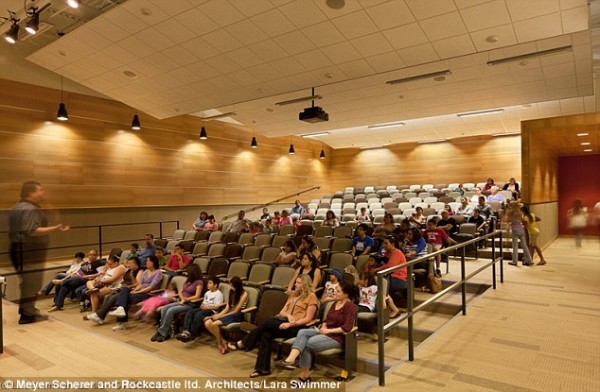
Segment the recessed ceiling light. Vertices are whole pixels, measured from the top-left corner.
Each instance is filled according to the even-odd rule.
[[[140,8],[140,11],[142,15],[147,16],[151,16],[153,14],[151,10],[147,8]]]
[[[340,9],[344,7],[345,5],[345,0],[327,0],[326,3],[329,8],[336,9]]]
[[[274,110],[273,108],[266,108],[266,111],[271,113],[275,111]]]
[[[530,104],[523,104],[522,107],[525,108],[530,108],[533,106]]]
[[[499,37],[496,35],[491,35],[486,38],[486,41],[490,43],[495,43],[499,41]]]
[[[123,73],[126,77],[131,78],[137,78],[137,74],[135,72],[128,70],[124,71],[123,72]]]
[[[589,136],[589,133],[579,133],[576,135],[581,137],[584,136]]]
[[[334,75],[333,74],[328,72],[329,73],[326,73],[324,74],[325,78],[329,79],[333,79]]]
[[[319,132],[317,133],[313,133],[300,135],[301,137],[306,138],[313,138],[330,135],[330,133],[328,132]]]
[[[444,76],[437,76],[433,78],[434,81],[441,82],[446,80],[446,77]]]
[[[65,57],[63,56],[67,56],[67,53],[63,50],[59,50],[58,53],[59,55]]]
[[[379,129],[383,128],[398,127],[407,125],[403,122],[392,122],[390,123],[386,123],[371,125],[368,126],[368,129]]]
[[[589,142],[583,142],[579,144],[583,145],[581,146],[587,146],[592,144]]]
[[[590,149],[584,149],[584,152],[591,152],[594,150]]]
[[[528,65],[528,61],[524,60],[522,62],[521,60],[518,64],[521,66],[525,66]]]
[[[486,115],[498,113],[505,111],[501,108],[498,109],[483,110],[481,111],[472,112],[460,113],[456,115],[461,118],[466,117],[477,116],[482,115]]]

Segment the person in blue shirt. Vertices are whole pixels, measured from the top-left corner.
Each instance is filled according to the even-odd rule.
[[[297,200],[295,201],[295,205],[296,206],[292,207],[291,212],[293,214],[299,214],[300,216],[300,218],[302,218],[304,214],[304,208],[301,204],[299,200]]]
[[[145,270],[146,263],[146,259],[150,256],[154,256],[156,250],[156,246],[154,244],[154,238],[152,234],[145,234],[145,246],[139,251],[137,256],[140,263],[140,268]]]
[[[360,224],[356,230],[356,236],[353,240],[353,244],[351,252],[352,256],[356,257],[365,254],[369,254],[375,245],[373,238],[367,235],[368,226],[364,224]]]

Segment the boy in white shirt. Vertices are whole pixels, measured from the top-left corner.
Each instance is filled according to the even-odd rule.
[[[188,342],[192,341],[198,337],[204,324],[204,319],[217,313],[224,304],[224,299],[223,294],[218,288],[220,281],[217,276],[210,276],[207,281],[206,285],[207,289],[203,299],[202,304],[199,308],[195,308],[187,311],[184,322],[183,331],[175,337],[182,342]]]

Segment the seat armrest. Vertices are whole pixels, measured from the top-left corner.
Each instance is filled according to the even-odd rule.
[[[308,327],[313,326],[318,324],[321,320],[317,318],[312,320],[305,325]]]
[[[253,307],[246,308],[240,311],[243,313],[248,313],[254,311],[258,309],[259,308],[255,306],[251,306]]]

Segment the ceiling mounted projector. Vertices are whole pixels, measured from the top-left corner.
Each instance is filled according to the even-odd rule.
[[[314,105],[314,98],[312,101],[312,106],[303,110],[303,111],[299,113],[299,120],[311,123],[327,122],[329,119],[329,115],[320,107]],[[315,97],[314,86],[312,89],[312,97]]]

